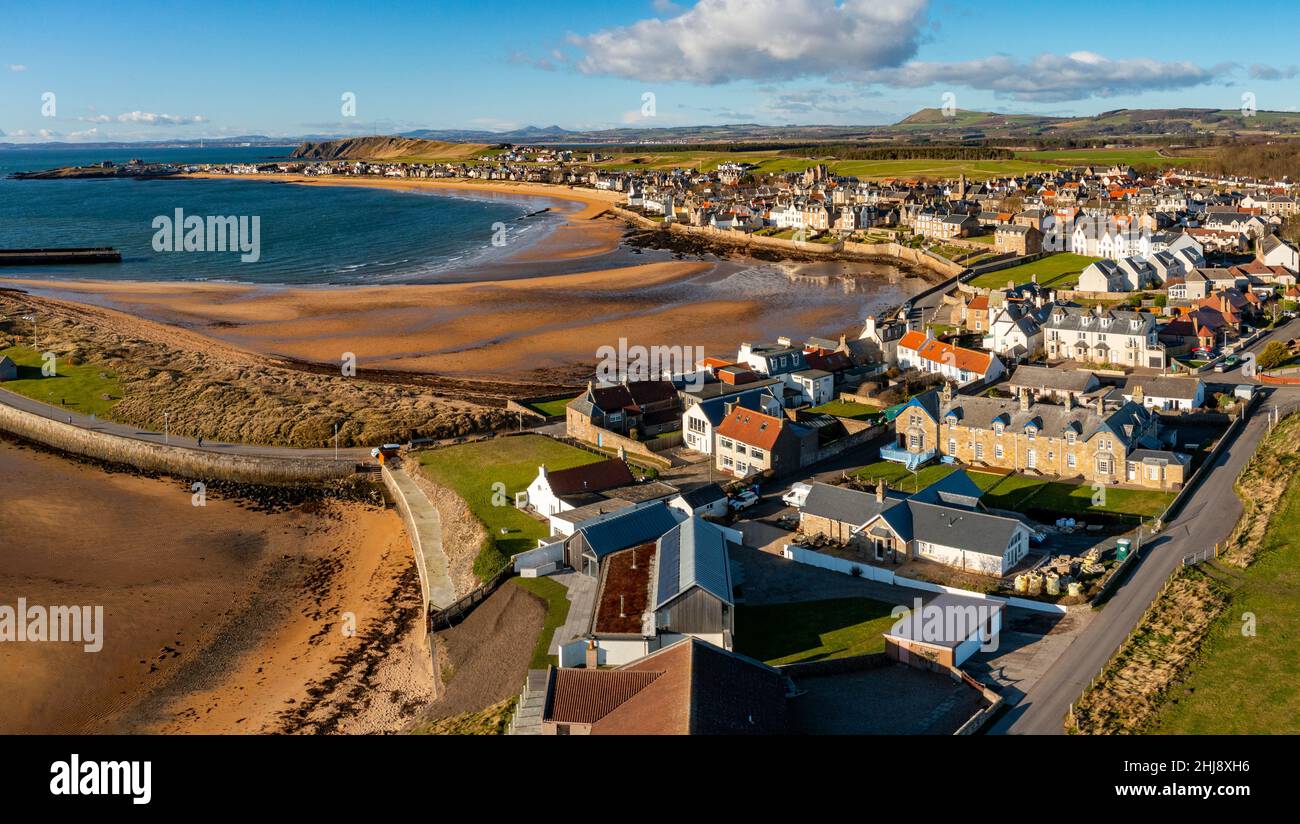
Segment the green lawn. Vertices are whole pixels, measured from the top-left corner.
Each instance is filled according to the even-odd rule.
[[[1300,597],[1300,535],[1292,526],[1300,522],[1300,480],[1294,476],[1263,538],[1256,561],[1240,573],[1242,582],[1222,615],[1212,627],[1185,681],[1175,685],[1165,706],[1158,717],[1155,732],[1173,734],[1296,733],[1300,728]],[[1242,634],[1245,615],[1252,615],[1256,622],[1254,637]]]
[[[891,488],[907,492],[917,491],[941,479],[957,469],[957,466],[940,463],[933,463],[920,468],[915,475],[899,463],[888,461],[879,461],[854,471],[854,475],[867,481],[885,480]]]
[[[574,399],[566,397],[566,398],[559,399],[534,403],[529,404],[529,407],[548,417],[565,416],[567,404]]]
[[[529,665],[529,669],[544,669],[550,664],[558,664],[555,656],[551,656],[548,652],[554,633],[566,621],[570,606],[566,588],[547,576],[538,578],[512,578],[510,583],[518,586],[542,599],[547,604],[547,612],[541,633],[536,643],[531,661]]]
[[[100,377],[101,373],[106,374],[101,366],[90,364],[71,365],[55,359],[55,375],[47,377],[42,374],[43,361],[39,352],[24,346],[15,346],[0,350],[0,356],[10,356],[18,367],[18,379],[0,384],[4,389],[83,414],[94,414],[102,417],[122,398],[122,390],[117,379],[110,374],[107,378]],[[102,400],[106,393],[110,400]]]
[[[1077,285],[1078,277],[1087,266],[1098,259],[1071,253],[1057,253],[1038,260],[981,275],[968,282],[973,287],[990,289],[1004,287],[1009,281],[1020,284],[1029,282],[1036,274],[1039,285],[1066,288]]]
[[[467,501],[471,510],[485,525],[490,537],[475,564],[475,572],[485,580],[502,567],[510,555],[536,547],[538,539],[549,535],[548,525],[513,507],[514,493],[525,490],[536,476],[540,465],[545,464],[549,470],[559,470],[601,461],[602,457],[540,435],[522,435],[459,445],[419,453],[420,464],[433,480],[450,488]],[[495,484],[504,484],[504,501],[498,498],[500,506],[494,505]],[[510,530],[506,535],[501,533],[502,527]]]
[[[892,605],[866,598],[839,599],[760,606],[739,605],[736,609],[736,651],[774,665],[832,659],[880,652],[884,650],[883,634],[896,622],[891,616]]]
[[[807,410],[812,413],[833,415],[834,416],[861,420],[880,413],[883,411],[878,408],[864,404],[841,400],[835,400]]]
[[[1069,516],[1083,516],[1100,513],[1135,517],[1155,517],[1165,510],[1174,497],[1173,493],[1112,487],[1105,487],[1105,505],[1093,507],[1092,500],[1095,491],[1090,484],[1074,484],[1048,481],[1034,477],[1015,473],[1005,476],[970,471],[969,475],[985,492],[982,502],[988,507],[1021,512],[1041,510],[1056,512]]]

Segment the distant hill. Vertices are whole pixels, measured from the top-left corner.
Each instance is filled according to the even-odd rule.
[[[381,160],[414,159],[447,161],[464,160],[474,157],[488,148],[487,144],[425,140],[425,139],[395,136],[370,136],[317,142],[304,142],[292,153],[291,157],[321,160],[353,159],[358,160]]]
[[[961,135],[988,140],[1086,140],[1095,141],[1130,139],[1200,139],[1205,140],[1300,135],[1300,112],[1257,111],[1248,117],[1238,110],[1180,108],[1176,109],[1119,109],[1083,117],[1061,117],[958,110],[949,115],[936,108],[927,107],[882,130],[885,134],[952,138]]]

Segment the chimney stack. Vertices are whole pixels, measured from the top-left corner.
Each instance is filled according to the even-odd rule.
[[[887,485],[887,481],[883,478],[879,480],[876,490],[876,499],[878,503],[882,503],[885,501]]]
[[[1020,410],[1026,412],[1031,408],[1032,402],[1032,397],[1031,392],[1027,387],[1020,394]]]
[[[589,639],[585,654],[585,667],[588,669],[597,669],[599,665],[599,649],[594,639]]]
[[[547,465],[543,464],[539,466],[539,475],[544,479],[548,477]]]

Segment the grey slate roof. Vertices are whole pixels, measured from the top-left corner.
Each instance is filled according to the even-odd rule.
[[[1142,406],[1129,401],[1118,409],[1103,415],[1093,406],[1068,407],[1042,403],[1032,404],[1027,412],[1021,409],[1019,401],[977,396],[955,396],[946,404],[941,404],[937,390],[932,390],[924,395],[934,395],[933,404],[941,407],[931,418],[940,422],[953,414],[960,425],[980,429],[992,429],[995,422],[1001,422],[1008,431],[1021,432],[1031,425],[1048,436],[1060,436],[1072,429],[1080,439],[1086,441],[1100,431],[1109,431],[1131,450],[1152,422],[1152,413]]]
[[[1090,372],[1071,369],[1063,369],[1033,365],[1022,365],[1014,372],[1009,381],[1010,387],[1077,392],[1085,392],[1095,387],[1098,382],[1094,374]]]
[[[1138,386],[1141,386],[1144,395],[1148,397],[1170,398],[1190,401],[1194,399],[1200,383],[1199,379],[1151,376],[1129,376],[1123,388],[1123,395],[1132,396]]]

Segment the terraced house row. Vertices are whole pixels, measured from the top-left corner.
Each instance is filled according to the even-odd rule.
[[[988,467],[1108,484],[1120,483],[1164,490],[1181,488],[1191,467],[1189,456],[1161,448],[1158,417],[1143,405],[1128,400],[1117,404],[1100,395],[1093,405],[1076,406],[1070,394],[1063,405],[1036,403],[1031,392],[1025,391],[1016,399],[953,395],[947,384],[942,391],[933,390],[913,398],[894,420],[897,446],[925,461],[941,455],[973,468]]]

